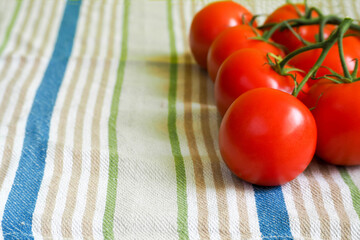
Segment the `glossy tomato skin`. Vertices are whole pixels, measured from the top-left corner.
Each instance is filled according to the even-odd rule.
[[[355,65],[354,59],[359,58],[360,54],[360,38],[358,37],[351,36],[343,38],[343,48],[345,60],[348,68],[351,73],[354,69]],[[295,56],[289,62],[289,64],[306,72],[308,72],[316,62],[322,51],[321,49],[316,49],[307,51]],[[338,50],[338,44],[336,43],[330,50],[321,65],[327,67],[340,74],[343,74],[343,71]],[[317,72],[316,77],[321,77],[327,74],[331,74],[331,71],[323,67],[320,67]],[[316,80],[309,79],[309,86],[311,86],[317,82]],[[359,71],[358,76],[360,76]]]
[[[296,98],[291,95],[275,89],[267,88],[256,88],[245,93],[235,100],[226,113],[221,124],[219,134],[219,144],[222,157],[229,168],[234,174],[246,181],[255,184],[266,186],[274,186],[283,184],[290,181],[303,172],[311,161],[315,152],[316,142],[316,127],[314,118],[308,109]]]
[[[215,96],[217,107],[221,115],[223,116],[228,108],[235,99],[245,92],[255,88],[265,87],[277,89],[291,94],[294,88],[294,80],[289,76],[283,76],[279,74],[269,65],[266,57],[266,53],[257,49],[246,48],[237,51],[231,55],[224,61],[219,70],[215,83]],[[295,73],[298,82],[301,82],[303,76]]]
[[[341,84],[337,84],[325,90],[319,100],[315,108],[312,112],[316,121],[318,128],[318,138],[316,154],[322,159],[330,163],[338,165],[360,165],[360,97],[359,93],[360,89],[360,82],[354,82],[356,83]]]
[[[190,29],[190,47],[194,57],[198,64],[202,67],[206,69],[207,60],[207,56],[208,50],[211,44],[218,35],[224,30],[229,27],[239,25],[244,23],[243,18],[247,24],[251,20],[252,16],[251,12],[241,5],[232,1],[224,1],[220,2],[215,2],[210,4],[206,6],[195,15],[192,21]]]
[[[223,31],[215,40],[210,47],[209,52],[207,58],[207,62],[208,72],[211,79],[215,81],[218,70],[223,62],[228,57],[233,53],[238,50],[245,48],[255,48],[262,51],[266,53],[272,53],[283,56],[283,51],[269,43],[260,40],[252,39],[251,38],[258,36],[251,27],[246,25],[241,25],[235,27],[229,28]],[[260,34],[260,32],[257,33]]]
[[[267,18],[264,24],[275,23],[279,23],[286,20],[300,18],[300,17],[293,4],[285,4],[277,9],[271,14]],[[274,41],[283,45],[288,49],[288,52],[291,52],[305,45],[288,29],[287,29],[277,31],[271,36]],[[319,25],[307,25],[309,26],[304,26],[292,28],[305,40],[311,42],[316,42],[316,37],[319,33]],[[326,39],[337,26],[327,24],[324,29],[324,38]],[[305,13],[305,4],[295,4],[298,10],[301,14]],[[314,11],[311,17],[316,17],[318,16]]]

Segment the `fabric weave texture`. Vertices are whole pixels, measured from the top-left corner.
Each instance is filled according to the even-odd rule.
[[[0,239],[223,239],[360,239],[360,167],[335,167],[315,158],[305,172],[289,183],[276,187],[259,187],[242,181],[229,171],[221,157],[218,145],[218,132],[221,118],[215,106],[214,85],[205,71],[197,66],[190,52],[188,38],[191,21],[194,14],[211,1],[199,0],[17,0],[10,1],[0,0]],[[309,5],[317,6],[325,12],[360,19],[360,0],[308,0]],[[236,0],[255,14],[268,14],[286,1],[280,0]]]

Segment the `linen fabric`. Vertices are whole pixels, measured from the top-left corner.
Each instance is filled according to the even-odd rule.
[[[260,187],[246,183],[231,173],[222,160],[218,145],[218,131],[221,118],[215,106],[213,84],[206,72],[198,67],[190,54],[188,36],[193,15],[210,1],[190,0],[18,0],[10,1],[0,0],[0,239],[268,239],[360,239],[360,167],[335,167],[315,158],[305,172],[289,183],[278,187]],[[307,1],[326,12],[360,19],[360,2],[355,0]],[[268,14],[286,1],[277,0],[238,0],[254,14]]]

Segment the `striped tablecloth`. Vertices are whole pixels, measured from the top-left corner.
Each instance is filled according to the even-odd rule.
[[[270,188],[254,186],[240,180],[230,173],[221,158],[218,146],[218,128],[221,120],[214,104],[213,84],[208,77],[195,63],[189,51],[188,33],[192,15],[208,1],[178,0],[0,0],[0,239],[249,239],[360,239],[360,167],[345,168],[335,167],[314,159],[309,168],[295,180],[283,186]],[[355,0],[308,1],[327,12],[360,18],[360,1]],[[268,13],[285,2],[282,0],[241,0],[255,14]]]

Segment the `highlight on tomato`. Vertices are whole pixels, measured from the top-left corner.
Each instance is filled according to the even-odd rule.
[[[282,75],[275,70],[270,60],[265,52],[254,48],[246,48],[237,51],[228,57],[222,64],[217,75],[215,83],[215,97],[217,108],[221,115],[223,116],[228,108],[234,100],[242,94],[252,89],[256,88],[265,87],[277,89],[290,94],[292,93],[295,86],[295,80],[301,82],[303,78],[299,73],[294,72],[290,72],[286,75]],[[304,89],[308,87],[305,85]]]
[[[252,13],[247,9],[243,6],[235,2],[231,1],[221,1],[212,3],[206,6],[197,13],[194,17],[191,24],[190,31],[190,45],[191,51],[195,59],[200,66],[206,69],[208,49],[209,49],[211,44],[214,40],[221,32],[227,28],[243,24],[248,24],[253,17]],[[256,22],[254,25],[256,26]]]
[[[219,134],[219,141],[220,151],[224,161],[232,172],[240,178],[251,183],[266,186],[275,186],[287,183],[292,180],[305,170],[314,156],[317,138],[317,133],[315,121],[309,109],[295,97],[279,90],[268,88],[257,88],[244,93],[233,102],[226,113],[221,123]]]

